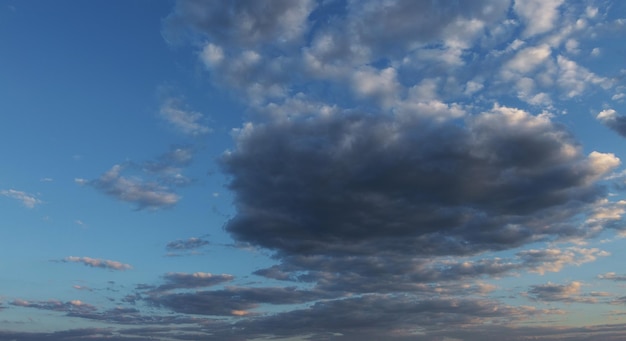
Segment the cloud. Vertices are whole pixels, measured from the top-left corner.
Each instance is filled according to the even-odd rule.
[[[626,117],[618,114],[614,109],[605,109],[599,113],[596,117],[600,122],[623,137],[626,137]]]
[[[580,282],[574,281],[566,285],[562,285],[550,283],[542,285],[533,285],[527,294],[533,300],[550,302],[583,303],[596,303],[598,302],[597,298],[583,295],[581,294],[580,290],[583,284]]]
[[[601,279],[616,281],[626,281],[626,275],[618,275],[614,272],[609,272],[604,274],[598,275],[598,278]]]
[[[80,184],[88,184],[108,195],[112,196],[120,200],[130,202],[136,204],[138,209],[160,209],[170,207],[176,204],[181,199],[178,195],[172,192],[167,188],[155,182],[146,182],[138,178],[130,178],[122,176],[121,173],[124,168],[122,165],[114,165],[110,170],[103,174],[100,178],[86,182],[82,179],[76,182]]]
[[[12,189],[7,190],[1,190],[0,195],[15,199],[21,202],[25,207],[29,208],[33,208],[43,202],[34,195],[25,192]]]
[[[207,125],[203,123],[204,116],[201,113],[192,111],[186,110],[180,99],[176,98],[168,98],[163,101],[160,110],[160,115],[164,118],[176,129],[185,134],[193,136],[197,136],[209,133],[211,130]]]
[[[445,124],[416,129],[417,125],[425,127],[416,112],[414,120],[399,122],[388,118],[357,115],[343,115],[304,121],[283,122],[272,124],[247,125],[238,133],[237,148],[222,157],[224,171],[233,178],[229,188],[235,193],[237,214],[225,228],[237,239],[287,254],[307,254],[356,255],[383,252],[431,255],[471,254],[484,251],[507,249],[549,237],[562,237],[586,233],[574,224],[562,223],[591,208],[606,192],[592,182],[620,163],[613,155],[597,153],[586,158],[570,135],[543,116],[533,116],[519,109],[497,107],[468,119],[465,128]]]
[[[562,0],[515,0],[513,8],[520,17],[525,23],[525,29],[523,33],[523,37],[530,37],[538,34],[545,33],[552,30],[559,18],[559,8],[564,1]]]
[[[550,314],[550,310],[542,310],[529,307],[515,307],[507,306],[488,300],[429,298],[424,299],[406,295],[366,295],[357,297],[318,302],[307,308],[293,310],[255,319],[240,320],[233,325],[244,335],[255,336],[270,330],[275,336],[286,337],[301,335],[310,335],[310,339],[324,339],[330,335],[341,335],[341,339],[349,340],[398,339],[414,340],[421,335],[435,331],[452,330],[468,325],[498,325],[506,321],[520,320],[533,316]],[[341,320],[335,317],[342,316]]]
[[[177,186],[179,187],[191,184],[194,181],[182,174],[183,169],[191,164],[193,160],[193,156],[194,152],[193,148],[186,146],[172,146],[169,151],[159,156],[153,161],[149,161],[142,163],[139,167],[148,174],[156,175],[159,183],[169,186]]]
[[[274,1],[271,6],[253,1],[244,1],[240,0],[224,2],[218,1],[192,1],[178,1],[175,10],[166,20],[166,37],[175,38],[179,33],[181,26],[190,26],[197,31],[202,33],[219,42],[233,42],[247,46],[253,46],[257,44],[273,40],[287,43],[301,37],[307,26],[307,18],[313,7],[313,0],[284,0]]]
[[[235,213],[225,226],[237,244],[270,251],[276,263],[253,274],[294,286],[197,288],[227,283],[226,278],[175,273],[164,275],[164,284],[147,287],[131,299],[180,314],[233,317],[232,324],[211,325],[214,339],[277,337],[356,340],[371,339],[467,339],[461,331],[479,325],[484,329],[466,337],[482,341],[485,335],[510,335],[512,325],[548,314],[565,314],[564,310],[513,307],[485,298],[486,293],[499,290],[488,280],[528,272],[543,274],[591,262],[609,253],[582,244],[605,230],[618,227],[624,212],[619,203],[611,202],[602,180],[621,164],[615,154],[586,150],[556,117],[561,102],[583,96],[592,88],[610,88],[613,82],[593,72],[577,60],[596,28],[577,19],[595,17],[584,5],[561,10],[563,1],[442,1],[367,0],[361,1],[278,1],[272,10],[255,2],[180,1],[166,23],[168,37],[185,35],[197,49],[197,55],[215,86],[233,90],[248,107],[251,119],[233,133],[236,145],[219,160],[234,197]],[[592,302],[605,293],[581,293],[578,281],[566,285],[532,285],[527,297],[544,302]],[[193,239],[170,242],[168,250],[190,250],[205,244]],[[554,329],[530,329],[514,335],[556,335]]]
[[[107,269],[112,270],[127,270],[132,268],[132,265],[122,263],[117,261],[101,259],[97,259],[88,257],[82,257],[70,256],[63,259],[62,261],[65,262],[81,263],[87,266],[91,267]]]
[[[197,249],[205,246],[211,243],[206,240],[197,237],[193,237],[185,240],[177,240],[167,243],[166,249],[170,251],[185,251]]]
[[[11,302],[11,305],[16,306],[31,308],[41,309],[46,310],[58,311],[71,313],[72,312],[90,312],[96,310],[96,307],[85,303],[79,300],[75,300],[64,302],[56,300],[40,301],[27,301],[18,299]]]
[[[163,291],[177,289],[182,289],[199,288],[213,286],[233,280],[234,276],[226,274],[215,275],[210,273],[196,272],[194,273],[167,273],[164,277],[167,283],[162,285],[155,289],[157,291]]]
[[[221,316],[243,316],[251,314],[250,310],[256,308],[261,304],[283,305],[304,303],[327,297],[323,292],[296,289],[296,287],[226,287],[225,289],[209,291],[199,291],[184,293],[158,293],[145,298],[149,303],[159,305],[179,313]]]

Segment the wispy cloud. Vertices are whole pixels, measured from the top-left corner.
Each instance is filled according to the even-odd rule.
[[[62,262],[79,263],[83,264],[90,267],[100,268],[112,270],[122,270],[120,271],[132,269],[131,265],[111,260],[91,258],[92,257],[82,257],[70,256],[63,259]]]
[[[210,242],[206,240],[196,237],[192,237],[185,240],[177,240],[167,243],[166,249],[170,251],[185,251],[197,249],[205,246],[210,244]]]
[[[98,189],[104,193],[114,197],[120,200],[133,203],[137,205],[137,209],[160,209],[170,207],[176,204],[181,199],[178,195],[172,192],[167,188],[155,182],[148,182],[144,181],[139,178],[131,178],[122,176],[121,173],[124,168],[122,165],[114,165],[110,170],[105,173],[99,178],[85,183]],[[77,183],[84,184],[84,181],[80,180]]]
[[[162,154],[152,160],[140,163],[130,162],[115,165],[109,170],[96,179],[92,180],[81,178],[75,178],[74,183],[81,185],[88,185],[119,200],[135,204],[138,210],[146,209],[155,210],[172,207],[180,200],[180,196],[174,192],[174,188],[188,186],[195,181],[184,175],[183,170],[192,163],[194,150],[187,146],[172,146],[169,151]]]
[[[528,297],[534,300],[550,302],[566,302],[571,303],[575,302],[582,303],[597,303],[598,299],[594,297],[599,295],[583,294],[581,292],[581,288],[584,284],[580,282],[574,281],[564,285],[549,283],[542,285],[534,285],[528,292]]]
[[[167,283],[156,288],[154,291],[164,291],[176,289],[187,289],[209,287],[234,280],[234,276],[227,274],[214,274],[202,272],[196,272],[194,273],[166,273],[163,277]]]
[[[12,189],[7,190],[1,190],[0,195],[15,199],[21,202],[25,207],[29,208],[33,208],[43,202],[34,195],[25,192]]]
[[[212,131],[205,122],[204,115],[198,112],[186,109],[181,99],[177,98],[166,98],[161,105],[160,112],[161,116],[171,124],[177,130],[185,134],[195,136],[206,134]]]

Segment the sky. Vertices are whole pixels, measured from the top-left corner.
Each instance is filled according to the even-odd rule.
[[[437,341],[518,340],[626,340],[626,165],[626,47],[626,2],[615,0],[270,0],[266,1],[124,0],[0,1],[0,341],[139,340],[412,340]]]

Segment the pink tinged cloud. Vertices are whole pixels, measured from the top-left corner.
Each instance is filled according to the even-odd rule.
[[[122,271],[132,269],[131,265],[112,260],[98,259],[87,257],[80,257],[70,256],[63,259],[63,262],[81,263],[87,266],[91,267],[108,269],[113,270],[118,270]]]

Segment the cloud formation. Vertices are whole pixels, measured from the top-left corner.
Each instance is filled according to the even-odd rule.
[[[179,195],[175,193],[174,189],[190,185],[194,180],[184,175],[183,170],[193,162],[193,148],[186,146],[172,146],[169,151],[160,155],[153,160],[141,163],[129,162],[122,164],[117,164],[98,178],[93,180],[77,178],[73,181],[80,185],[87,185],[119,200],[135,204],[138,210],[148,209],[155,210],[173,207],[181,199]]]
[[[43,202],[34,195],[25,192],[12,189],[7,190],[1,190],[0,195],[14,199],[20,201],[25,207],[29,208],[33,208]]]
[[[168,273],[163,276],[167,283],[156,288],[156,291],[163,291],[177,289],[187,289],[208,287],[231,281],[235,278],[232,275],[224,274],[215,275],[210,273],[198,272],[193,273]]]
[[[61,260],[64,262],[81,263],[87,266],[91,267],[107,269],[112,270],[125,270],[132,269],[131,265],[111,260],[91,258],[92,257],[82,257],[70,256]]]
[[[250,124],[238,133],[237,149],[223,156],[224,171],[233,178],[230,187],[236,195],[237,216],[225,227],[239,240],[285,253],[365,255],[380,252],[426,255],[470,254],[490,250],[501,250],[547,238],[583,235],[587,232],[580,226],[563,222],[592,208],[594,203],[604,196],[605,190],[593,183],[620,164],[612,154],[593,153],[585,157],[570,135],[544,117],[531,115],[521,110],[497,106],[491,110],[468,118],[464,128],[454,125],[426,125],[417,112],[413,118],[388,118],[354,114],[307,120],[254,125]]]
[[[160,109],[160,115],[172,125],[176,129],[182,133],[193,136],[197,136],[209,133],[212,130],[203,122],[205,117],[201,113],[185,109],[180,99],[176,98],[166,98],[163,102]]]
[[[165,187],[155,182],[145,182],[138,178],[130,178],[122,176],[121,173],[124,168],[122,165],[114,165],[112,168],[97,179],[87,182],[92,186],[101,191],[120,200],[130,202],[136,204],[138,209],[158,209],[173,206],[179,201],[180,197]]]
[[[499,288],[496,279],[530,272],[542,275],[593,262],[609,253],[585,244],[609,229],[620,229],[625,203],[612,200],[604,180],[622,164],[613,153],[586,149],[563,122],[568,101],[587,99],[589,90],[613,90],[614,80],[594,72],[583,56],[587,42],[602,29],[601,11],[590,6],[565,6],[563,0],[538,1],[375,0],[349,1],[278,0],[273,2],[179,0],[164,22],[164,34],[170,42],[192,41],[198,61],[215,86],[225,88],[247,106],[248,121],[233,132],[235,145],[218,159],[234,198],[234,213],[224,227],[238,246],[270,252],[275,264],[254,271],[245,284],[231,275],[202,272],[171,272],[117,300],[119,307],[97,308],[78,301],[13,301],[12,306],[62,312],[72,317],[136,326],[111,334],[76,330],[77,337],[91,338],[241,340],[284,337],[317,340],[410,340],[461,339],[465,340],[546,338],[581,333],[577,328],[533,327],[547,316],[568,314],[566,310],[506,305],[501,294],[522,295],[533,304],[623,303],[624,299],[600,299],[612,294],[584,291],[582,281],[531,285],[526,289]],[[150,161],[118,164],[95,180],[75,180],[140,209],[172,208],[180,199],[175,190],[192,182],[182,171],[194,161],[194,148],[178,145]],[[188,108],[180,96],[164,98],[159,115],[186,137],[210,133],[204,114]],[[210,244],[202,238],[178,239],[164,245],[169,252],[191,252]],[[63,261],[114,270],[130,269],[128,264],[85,257],[67,257]],[[607,108],[596,119],[622,135],[621,116]],[[605,325],[587,329],[591,337],[623,337],[624,332]],[[620,282],[623,276],[608,272],[598,278]],[[181,324],[175,333],[158,324]]]
[[[623,137],[626,137],[626,117],[618,114],[614,109],[605,109],[599,113],[596,117],[600,122]]]

